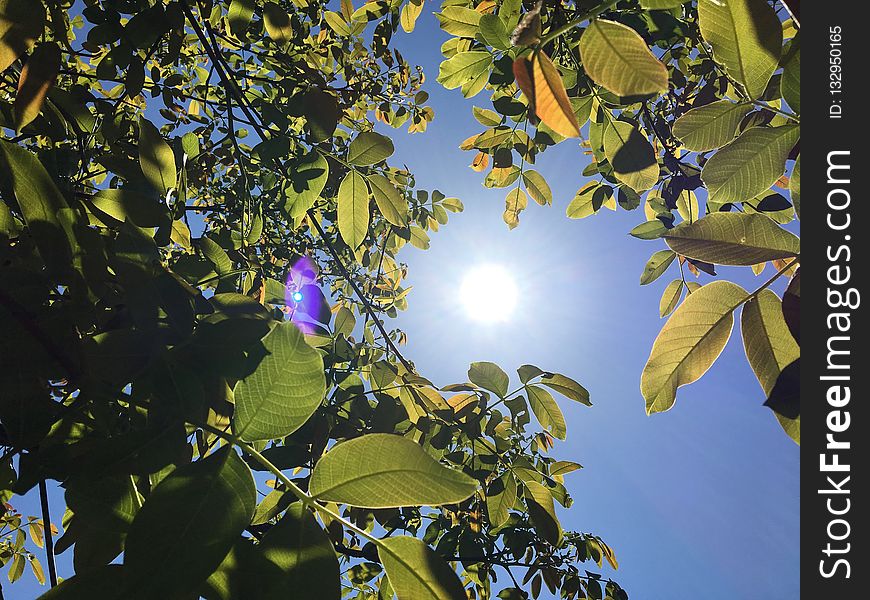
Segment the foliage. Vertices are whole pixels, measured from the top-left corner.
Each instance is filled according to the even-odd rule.
[[[699,378],[711,366],[729,338],[735,312],[744,306],[741,326],[748,357],[773,412],[789,436],[799,443],[799,407],[794,393],[785,404],[773,397],[775,389],[793,389],[797,379],[781,357],[797,358],[797,311],[784,310],[780,297],[768,289],[778,278],[799,276],[799,239],[783,226],[800,217],[799,114],[800,26],[783,3],[764,0],[603,0],[595,3],[572,0],[534,4],[520,0],[443,0],[442,29],[454,36],[442,45],[441,84],[460,89],[466,98],[486,96],[492,107],[476,106],[472,111],[485,130],[464,140],[460,149],[477,152],[471,167],[486,173],[484,186],[509,189],[504,221],[514,229],[526,204],[514,201],[524,190],[537,201],[539,189],[547,189],[542,205],[552,203],[552,195],[541,173],[531,170],[546,149],[578,136],[590,163],[581,171],[586,181],[565,209],[569,219],[588,218],[603,209],[644,210],[644,221],[630,231],[633,237],[668,246],[654,252],[642,272],[640,284],[651,284],[677,263],[680,276],[666,285],[659,306],[660,317],[671,315],[656,341],[640,382],[648,413],[666,410],[674,404],[676,389]],[[701,287],[686,274],[717,276],[716,266],[749,266],[757,276],[769,262],[776,273],[750,294],[732,283],[714,282]],[[456,28],[452,16],[473,11],[481,15]],[[767,326],[781,316],[789,325]]]
[[[589,405],[589,392],[568,377],[523,364],[513,389],[508,374],[492,363],[474,363],[466,381],[439,387],[421,375],[399,350],[405,336],[386,322],[407,306],[406,268],[395,257],[407,243],[420,249],[463,203],[436,191],[416,190],[412,173],[388,163],[394,151],[387,127],[423,133],[432,119],[422,74],[389,45],[399,27],[410,33],[424,1],[372,1],[356,8],[347,0],[332,9],[319,0],[100,0],[0,0],[0,270],[2,493],[8,502],[50,479],[61,483],[67,504],[56,552],[72,552],[74,569],[46,598],[270,598],[291,593],[313,598],[518,598],[539,595],[543,587],[566,598],[627,598],[618,585],[582,568],[580,562],[617,565],[613,551],[595,535],[562,530],[555,506],[571,507],[563,477],[581,466],[549,457],[555,438],[568,434],[555,394]],[[488,37],[509,49],[508,30],[481,10],[455,5],[440,14],[446,30],[465,37],[485,25]],[[491,53],[469,51],[442,71],[441,80],[469,92],[488,85]],[[7,508],[0,542],[11,580],[19,576],[26,560],[40,578],[39,562],[22,547],[21,517]],[[540,54],[529,76],[547,78],[538,98],[573,123],[555,65]],[[543,177],[526,170],[522,179],[534,201],[550,204],[552,193]],[[487,151],[521,133],[494,127]],[[510,211],[518,215],[527,198],[515,194]],[[28,522],[36,543],[41,524]]]

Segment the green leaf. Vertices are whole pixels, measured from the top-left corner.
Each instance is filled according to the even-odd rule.
[[[338,600],[341,596],[339,563],[333,546],[325,531],[320,527],[312,514],[301,502],[295,502],[277,524],[268,531],[257,548],[259,554],[275,568],[267,571],[275,576],[260,579],[261,586],[257,594],[257,598],[286,598],[288,590],[309,591],[317,590],[317,597],[326,600]]]
[[[701,35],[712,47],[715,60],[723,65],[728,73],[745,88],[750,97],[756,99],[762,95],[771,77],[778,66],[782,43],[782,27],[774,9],[766,0],[698,0],[698,18]]]
[[[636,96],[665,92],[668,88],[668,74],[666,66],[654,56],[640,35],[631,28],[623,24],[603,19],[595,19],[587,28],[581,37],[579,48],[584,70],[591,79],[619,96]]]
[[[662,318],[670,314],[677,306],[681,297],[683,286],[683,281],[680,279],[675,279],[668,284],[663,293],[660,302],[659,311]]]
[[[800,203],[800,155],[798,155],[794,165],[792,173],[789,180],[789,189],[792,202],[798,219],[800,219],[801,214]]]
[[[683,223],[668,232],[664,237],[670,248],[675,252],[686,257],[714,264],[748,266],[772,260],[790,258],[800,254],[800,240],[793,234],[778,225],[766,216],[756,213],[717,212],[712,213],[693,223]]]
[[[575,196],[566,208],[566,217],[573,219],[577,219],[584,218],[596,213],[609,197],[608,188],[612,195],[612,190],[607,186],[600,185],[596,182],[590,182],[585,185],[577,192]]]
[[[500,125],[503,117],[494,111],[474,106],[472,109],[473,114],[477,121],[488,127],[496,127]]]
[[[524,170],[522,176],[527,192],[539,205],[544,206],[552,204],[553,199],[551,190],[547,182],[541,174],[533,170]]]
[[[263,18],[264,24],[266,31],[270,38],[278,44],[283,45],[290,41],[293,37],[292,25],[289,14],[275,2],[269,2],[264,3]]]
[[[800,47],[799,38],[795,38],[790,49],[785,63],[783,67],[782,77],[780,82],[781,90],[781,95],[788,105],[795,113],[800,114]]]
[[[556,373],[545,373],[540,382],[543,385],[572,400],[579,402],[588,406],[592,406],[589,392],[580,384],[576,381],[564,375]]]
[[[157,227],[165,223],[169,217],[165,206],[152,196],[145,195],[125,188],[111,188],[101,190],[91,198],[92,205],[121,224],[128,219],[138,227]]]
[[[400,16],[400,22],[403,30],[407,33],[411,33],[414,31],[416,22],[422,12],[424,3],[423,0],[411,0],[403,6]]]
[[[164,196],[171,190],[177,187],[177,173],[174,153],[155,126],[142,116],[139,122],[139,160],[141,168],[146,180],[159,192]]]
[[[677,209],[679,214],[686,223],[691,223],[699,219],[699,205],[697,197],[693,191],[689,190],[683,190],[679,195],[676,200]]]
[[[488,71],[492,63],[492,57],[489,52],[481,51],[467,51],[458,53],[440,64],[437,81],[447,89],[456,89],[468,81],[475,78]]]
[[[699,107],[691,109],[676,120],[673,127],[673,135],[679,139],[688,150],[700,152],[717,149],[733,140],[740,122],[752,109],[752,105],[748,103],[735,103],[728,100],[722,100]]]
[[[254,0],[232,0],[228,9],[227,17],[232,33],[241,40],[246,40],[245,33],[251,22],[254,11]]]
[[[408,205],[404,197],[400,194],[395,185],[382,175],[378,174],[373,174],[366,176],[377,207],[383,216],[388,222],[397,227],[404,227],[408,225]]]
[[[412,440],[397,435],[376,433],[366,435],[337,444],[318,461],[311,476],[309,491],[318,499],[367,508],[386,508],[410,506],[435,506],[460,502],[476,492],[478,482],[463,473],[446,467],[433,458]]]
[[[708,190],[711,200],[720,203],[737,203],[747,201],[768,190],[783,173],[785,162],[791,150],[800,138],[800,127],[788,125],[774,128],[762,127],[754,127],[746,131],[711,157],[704,166],[701,176]]]
[[[31,47],[43,32],[45,21],[45,10],[42,3],[35,3],[31,0],[6,0],[0,4],[0,72],[6,71],[15,61]]]
[[[498,15],[492,14],[483,14],[479,20],[479,25],[480,35],[487,44],[499,50],[508,50],[511,48],[510,37],[504,23]]]
[[[462,583],[457,575],[443,559],[420,540],[409,536],[387,537],[379,543],[379,554],[391,586],[397,597],[402,600],[465,600],[466,596]]]
[[[302,426],[319,407],[326,391],[326,385],[322,359],[320,353],[306,343],[303,335],[296,325],[289,321],[277,325],[261,340],[266,353],[253,373],[238,382],[234,389],[235,402],[234,431],[241,438],[247,441],[269,440],[289,435]]]
[[[216,242],[207,236],[203,236],[196,241],[197,245],[204,257],[210,261],[214,266],[215,272],[220,275],[228,273],[232,271],[234,267],[232,260],[223,248]]]
[[[562,538],[562,529],[556,514],[552,493],[546,487],[535,481],[524,481],[526,505],[535,529],[540,536],[554,546],[558,546]]]
[[[646,264],[640,278],[640,285],[646,285],[651,283],[660,277],[667,269],[676,257],[676,254],[670,250],[662,250],[653,254]]]
[[[458,6],[448,6],[443,9],[441,13],[434,13],[439,21],[441,29],[450,34],[456,36],[473,38],[479,30],[479,22],[481,18],[481,14],[472,9]]]
[[[469,380],[480,387],[490,391],[496,394],[500,397],[505,397],[508,391],[509,377],[497,364],[490,362],[475,362],[470,365],[468,372]]]
[[[427,250],[430,245],[430,239],[427,233],[420,227],[416,225],[411,225],[409,229],[410,235],[410,243],[415,247],[421,250]]]
[[[486,492],[486,500],[487,512],[490,524],[496,529],[507,522],[510,516],[509,510],[514,507],[517,497],[517,486],[515,478],[510,472],[506,472],[500,477],[492,482]]]
[[[641,392],[646,401],[647,414],[666,411],[675,403],[677,387],[696,381],[710,368],[725,346],[731,334],[734,310],[745,301],[747,294],[741,287],[731,282],[719,280],[706,285],[691,293],[667,321],[655,341],[641,378]]]
[[[343,114],[336,98],[331,94],[316,88],[308,91],[303,97],[303,110],[310,139],[313,143],[327,140],[332,137]]]
[[[669,230],[660,219],[653,219],[653,220],[642,223],[631,230],[629,234],[639,239],[650,240],[659,238]]]
[[[744,306],[741,319],[741,327],[744,347],[748,361],[759,382],[766,397],[770,395],[781,372],[790,364],[800,357],[800,348],[788,329],[782,310],[782,303],[777,295],[770,290],[763,290],[757,297],[750,300]]]
[[[764,405],[772,409],[783,430],[800,446],[800,357],[782,369]]]
[[[68,272],[76,246],[75,241],[69,239],[59,217],[61,211],[69,208],[67,202],[42,164],[33,153],[24,148],[3,140],[0,144],[0,169],[2,169],[2,185],[4,189],[9,186],[13,192],[25,221],[42,258],[49,270],[57,276]]]
[[[391,156],[394,152],[394,145],[390,138],[374,132],[362,132],[351,143],[348,150],[347,159],[350,164],[361,166],[366,166],[373,165],[382,161]]]
[[[206,458],[177,468],[154,489],[136,516],[127,536],[124,555],[124,567],[140,597],[183,597],[192,593],[219,565],[241,533],[250,522],[256,503],[256,489],[250,470],[230,446],[225,446]]]
[[[503,220],[508,225],[509,229],[513,229],[519,225],[519,215],[528,206],[528,197],[520,188],[515,188],[508,192],[505,201],[505,210],[503,214]]]
[[[303,157],[291,172],[291,178],[284,183],[283,190],[285,201],[284,209],[294,220],[303,216],[305,212],[314,206],[324,188],[329,177],[329,165],[327,161],[320,153],[315,151]]]
[[[606,157],[611,164],[615,175],[621,181],[636,191],[641,192],[652,188],[658,181],[660,171],[655,152],[647,138],[632,124],[622,121],[614,121],[606,130],[604,136],[604,148]]]
[[[350,170],[340,184],[337,198],[338,208],[338,228],[342,238],[349,247],[354,250],[360,246],[367,236],[370,219],[369,206],[369,190],[365,178],[355,170]]]
[[[543,388],[536,385],[526,385],[525,388],[528,395],[529,404],[536,417],[543,428],[549,431],[555,437],[562,440],[566,439],[567,433],[567,428],[563,413],[550,393]]]
[[[13,105],[13,109],[16,131],[19,132],[40,114],[44,101],[49,90],[53,85],[57,77],[61,62],[61,52],[57,44],[53,42],[47,42],[39,45],[30,56],[22,69],[17,92]]]

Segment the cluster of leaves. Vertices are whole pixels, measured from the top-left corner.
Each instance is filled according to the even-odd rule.
[[[519,386],[511,391],[507,373],[492,363],[472,363],[466,382],[437,388],[400,353],[404,335],[384,322],[406,306],[405,268],[395,256],[406,243],[425,250],[429,237],[463,204],[438,192],[416,191],[412,174],[387,163],[395,148],[374,123],[423,131],[432,117],[420,75],[388,43],[400,26],[409,32],[423,2],[370,2],[356,9],[346,0],[333,12],[316,0],[99,0],[0,0],[0,329],[0,413],[4,501],[40,486],[45,504],[45,480],[61,482],[67,504],[55,552],[73,552],[74,572],[44,598],[270,598],[274,597],[444,599],[537,597],[543,587],[566,598],[627,598],[616,583],[579,567],[584,561],[617,566],[613,551],[595,535],[562,531],[554,506],[571,506],[563,477],[581,466],[549,457],[555,439],[567,437],[565,419],[551,392],[588,405],[588,391],[565,376],[527,365],[518,368]],[[49,564],[53,565],[51,528],[45,535]],[[8,512],[4,524],[19,527],[19,517]],[[10,551],[22,557],[20,535]]]
[[[666,243],[666,248],[654,253],[642,271],[640,285],[651,284],[677,262],[681,275],[666,286],[660,302],[660,317],[671,315],[655,342],[640,382],[648,413],[665,411],[674,405],[677,387],[696,381],[710,368],[730,337],[734,312],[743,307],[741,322],[746,354],[774,414],[788,435],[799,443],[798,361],[799,239],[782,226],[800,216],[800,46],[799,23],[787,1],[749,0],[604,0],[596,4],[571,0],[534,4],[520,0],[444,0],[439,17],[442,29],[454,36],[443,44],[439,83],[470,98],[486,91],[492,108],[474,106],[473,115],[486,129],[462,142],[461,149],[477,152],[470,167],[487,172],[484,186],[508,189],[504,219],[510,228],[516,227],[530,197],[542,206],[553,203],[551,188],[539,172],[530,168],[545,149],[577,136],[590,160],[581,173],[592,180],[581,187],[565,209],[569,219],[587,218],[604,208],[634,210],[643,206],[645,220],[629,232],[636,238]],[[751,267],[757,276],[771,262],[776,274],[752,293],[726,280],[704,285],[686,278],[686,272],[716,276],[716,265]],[[767,288],[784,275],[792,278],[782,299]]]

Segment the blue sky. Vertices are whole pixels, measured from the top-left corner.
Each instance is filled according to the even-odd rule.
[[[589,388],[594,405],[591,409],[564,399],[561,403],[568,422],[568,441],[556,445],[554,456],[583,463],[584,469],[565,477],[575,505],[560,515],[564,527],[600,535],[615,549],[621,568],[613,575],[635,600],[742,599],[791,600],[799,596],[799,448],[780,430],[744,357],[738,327],[716,365],[698,382],[680,390],[675,408],[666,413],[646,417],[639,389],[640,374],[663,321],[658,316],[659,299],[666,284],[678,275],[676,264],[656,283],[641,287],[637,281],[648,257],[665,244],[634,239],[626,233],[645,219],[641,211],[603,211],[579,222],[565,218],[565,207],[585,180],[580,173],[589,161],[577,145],[567,142],[541,155],[535,168],[544,175],[554,191],[554,206],[544,208],[530,202],[518,228],[510,232],[501,219],[506,191],[483,188],[483,175],[468,168],[473,153],[458,150],[459,142],[484,128],[471,117],[471,104],[491,108],[485,91],[470,101],[435,84],[444,34],[427,9],[410,36],[398,31],[393,41],[410,63],[423,65],[436,118],[424,135],[396,135],[396,157],[409,166],[422,189],[436,188],[463,201],[466,209],[432,237],[431,247],[426,253],[410,248],[399,256],[409,265],[410,307],[398,320],[409,336],[408,353],[423,374],[440,384],[464,380],[470,361],[491,360],[511,371],[525,362],[572,376]],[[505,324],[481,325],[463,315],[457,289],[468,267],[481,262],[497,262],[512,270],[522,290],[518,316]],[[720,269],[720,273],[752,290],[763,282],[744,269]],[[712,280],[702,273],[701,283]]]
[[[567,220],[563,211],[585,179],[580,174],[589,159],[570,141],[542,154],[535,168],[546,177],[554,192],[554,206],[543,208],[533,203],[521,216],[520,227],[510,232],[501,219],[506,191],[483,188],[483,175],[468,168],[473,153],[459,151],[459,142],[483,129],[471,116],[471,104],[490,108],[485,92],[468,101],[456,90],[447,92],[436,83],[441,43],[446,39],[428,5],[411,36],[398,31],[393,41],[410,63],[423,65],[436,118],[426,133],[411,136],[390,130],[397,146],[393,164],[408,164],[421,189],[438,189],[465,202],[465,211],[432,236],[431,249],[425,252],[408,247],[399,257],[410,266],[410,308],[396,322],[409,334],[406,353],[422,373],[440,385],[465,380],[469,363],[479,360],[493,360],[514,375],[514,369],[526,362],[579,379],[592,393],[593,408],[560,400],[568,422],[568,442],[558,443],[552,455],[584,464],[584,469],[565,478],[575,506],[559,515],[565,528],[598,534],[615,549],[621,569],[604,573],[620,582],[633,600],[730,600],[739,599],[792,600],[799,596],[799,448],[780,430],[744,357],[738,329],[720,359],[701,381],[680,389],[676,406],[670,412],[647,417],[639,390],[639,377],[662,321],[658,315],[659,298],[667,282],[676,277],[676,265],[656,283],[641,287],[637,283],[645,261],[664,244],[633,239],[626,232],[645,219],[641,211],[607,211],[580,221]],[[457,289],[467,270],[478,263],[499,263],[513,271],[521,292],[517,317],[505,323],[487,326],[469,320],[462,311]],[[19,583],[2,588],[7,599],[32,599],[44,591],[27,572]],[[740,270],[720,271],[751,290],[762,282]],[[33,491],[15,506],[26,514],[38,514],[38,498]],[[72,549],[57,558],[60,574],[70,574]],[[62,496],[52,491],[53,521],[59,521]]]

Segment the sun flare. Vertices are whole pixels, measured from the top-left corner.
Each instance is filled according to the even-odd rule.
[[[466,313],[471,319],[484,322],[494,322],[505,321],[513,314],[517,300],[517,287],[513,277],[509,270],[502,266],[489,264],[475,267],[466,274],[461,285],[460,294]]]

